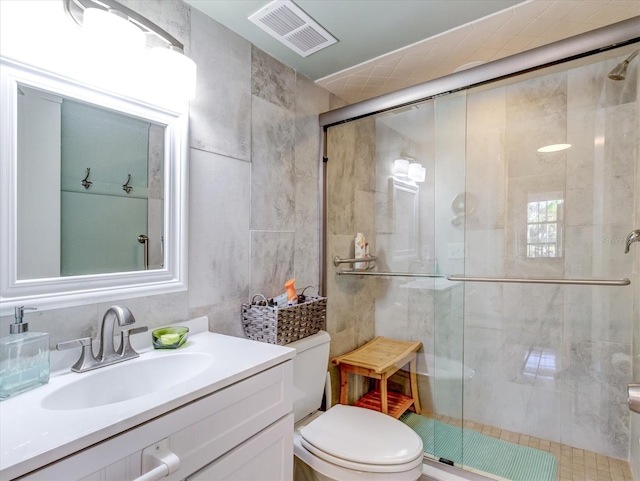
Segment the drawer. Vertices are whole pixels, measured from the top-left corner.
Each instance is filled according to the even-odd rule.
[[[141,453],[144,448],[165,438],[169,438],[169,448],[180,458],[180,469],[164,480],[181,480],[202,468],[292,411],[292,362],[288,361],[179,408],[139,426],[24,476],[18,479],[27,481],[62,479],[66,481],[77,480],[126,481],[141,476]]]
[[[250,481],[287,481],[293,479],[293,414],[290,415],[264,430],[223,456],[187,478],[185,481],[231,481],[235,480]]]

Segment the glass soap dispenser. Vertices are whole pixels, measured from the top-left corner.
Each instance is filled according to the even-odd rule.
[[[15,322],[10,325],[10,335],[0,339],[0,401],[47,383],[50,375],[49,338],[47,333],[28,332],[28,323],[23,322],[24,309],[34,309],[20,306],[15,308]]]

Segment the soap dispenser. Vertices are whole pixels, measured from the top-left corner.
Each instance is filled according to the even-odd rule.
[[[23,322],[24,311],[31,308],[20,306],[15,308],[15,322],[10,325],[10,335],[0,339],[0,401],[36,387],[46,384],[49,380],[50,370],[49,345],[49,337],[47,333],[29,332],[28,323]]]

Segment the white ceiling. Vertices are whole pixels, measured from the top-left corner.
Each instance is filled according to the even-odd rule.
[[[319,84],[350,103],[377,96],[448,74],[470,64],[494,60],[629,18],[640,15],[640,1],[636,0],[321,0],[295,0],[296,4],[338,39],[338,43],[304,58],[285,47],[248,20],[248,16],[267,4],[269,0],[185,0],[190,4],[247,39],[259,48],[314,80]]]

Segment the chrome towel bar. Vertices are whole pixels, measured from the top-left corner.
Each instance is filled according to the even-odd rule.
[[[358,275],[367,276],[390,277],[432,278],[445,278],[450,281],[469,282],[513,283],[546,284],[581,285],[608,286],[625,286],[630,285],[631,281],[627,278],[608,280],[610,279],[564,279],[522,278],[477,277],[472,276],[456,275],[446,275],[419,273],[401,272],[374,272],[355,270],[349,270],[337,269],[337,275]]]
[[[451,275],[446,278],[451,281],[472,282],[488,282],[511,283],[553,284],[576,285],[588,285],[611,286],[625,286],[630,284],[630,280],[627,278],[610,280],[606,279],[564,279],[524,278],[509,278],[487,277],[480,277],[457,275]]]

